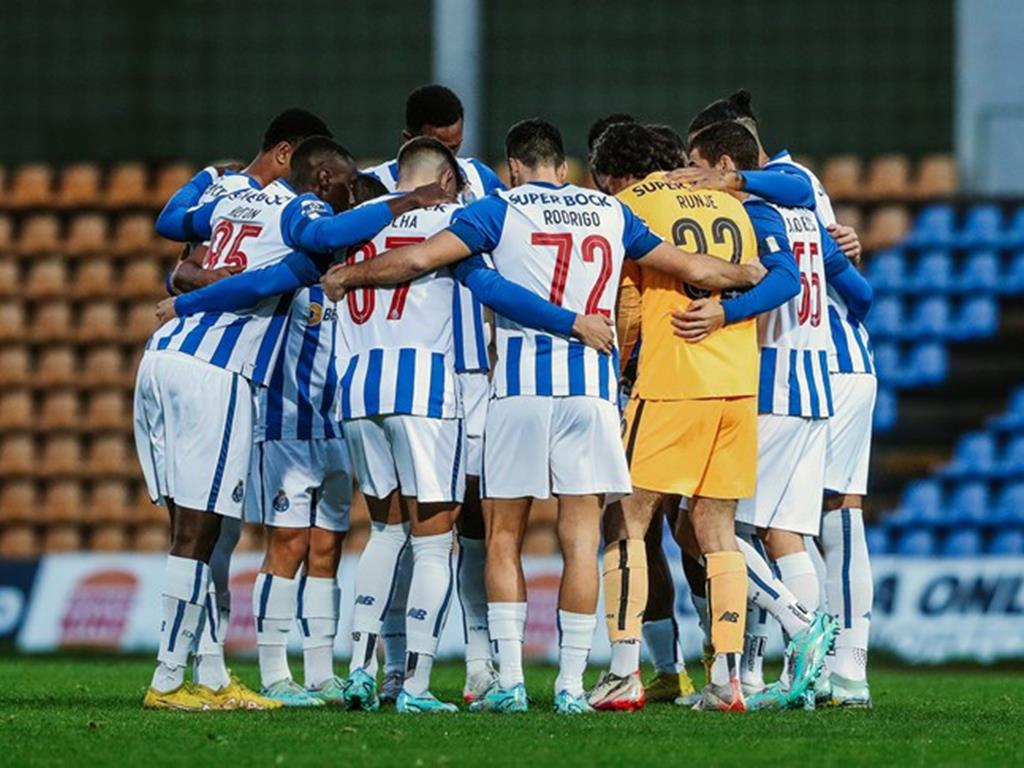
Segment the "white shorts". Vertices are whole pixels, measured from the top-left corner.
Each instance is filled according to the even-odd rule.
[[[293,528],[316,527],[335,532],[349,531],[349,518],[352,495],[352,480],[345,441],[340,438],[329,439],[256,441],[253,451],[249,493],[246,504],[246,520],[272,527]]]
[[[490,382],[486,372],[465,372],[456,374],[460,389],[466,442],[465,473],[472,476],[479,476],[482,470],[483,456],[483,437],[490,394]]]
[[[363,493],[374,498],[383,499],[398,487],[403,496],[414,497],[421,503],[462,502],[465,486],[465,473],[463,465],[465,454],[465,441],[462,418],[442,419],[408,415],[389,415],[356,419],[343,424],[353,471]]]
[[[631,492],[632,486],[621,438],[619,411],[613,403],[594,397],[576,396],[568,397],[514,396],[491,400],[488,409],[485,433],[482,495],[486,498],[548,498],[552,495],[607,494],[611,500]]]
[[[873,414],[877,392],[877,378],[870,374],[831,374],[830,378],[835,414],[829,421],[825,467],[824,486],[827,491],[843,494],[865,495],[867,491],[871,446]]]
[[[253,419],[253,397],[250,382],[240,375],[181,353],[163,351],[145,353],[138,369],[134,398],[134,432],[136,447],[150,497],[157,503],[166,503],[167,498],[184,508],[214,512],[223,516],[239,519],[242,515],[252,443]]]
[[[735,521],[761,528],[773,528],[813,536],[819,535],[823,490],[825,452],[828,427],[828,419],[814,419],[761,413],[758,417],[758,466],[756,492],[753,498],[739,500]]]

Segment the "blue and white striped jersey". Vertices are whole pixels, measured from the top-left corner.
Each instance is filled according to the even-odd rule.
[[[810,209],[780,207],[752,197],[744,203],[756,231],[760,253],[792,252],[799,270],[801,291],[783,305],[758,316],[758,339],[761,346],[758,413],[765,413],[814,418],[827,418],[834,414],[828,368],[829,332],[825,305],[826,277],[825,261],[838,252],[834,242],[823,234],[822,225]]]
[[[322,287],[317,285],[299,289],[294,295],[288,316],[286,337],[266,387],[260,387],[257,394],[257,413],[255,434],[256,440],[305,440],[341,437],[337,405],[338,383],[337,362],[340,340],[337,325],[337,305],[325,296]]]
[[[489,253],[500,275],[559,306],[577,313],[614,313],[623,258],[640,258],[662,242],[645,224],[616,198],[583,187],[532,182],[509,190],[499,191],[460,210],[449,229],[475,253]],[[617,402],[618,353],[602,354],[575,340],[534,330],[499,315],[496,319],[498,360],[492,383],[492,396],[591,396]]]
[[[206,166],[201,172],[209,175],[210,182],[198,199],[197,205],[203,205],[219,198],[227,194],[246,189],[260,189],[259,181],[239,171],[231,170],[220,171],[214,166]]]
[[[488,371],[490,366],[487,348],[489,344],[489,333],[484,321],[483,306],[464,285],[457,283],[453,294],[454,344],[456,370],[460,372],[471,371]],[[468,185],[462,195],[462,202],[467,204],[505,187],[493,170],[476,158],[456,158]],[[391,193],[396,189],[398,178],[397,159],[365,170],[379,179]]]
[[[350,290],[338,305],[340,338],[338,368],[340,374],[340,406],[342,421],[380,415],[405,414],[437,418],[452,418],[462,415],[455,380],[454,331],[451,312],[455,281],[449,268],[443,268],[396,286],[363,287]],[[367,242],[351,249],[347,258],[349,264],[371,259],[392,249],[420,242],[448,226],[459,206],[440,205],[404,213]]]
[[[242,266],[247,271],[263,268],[281,261],[296,249],[291,232],[332,213],[329,205],[311,195],[297,196],[285,180],[277,180],[261,190],[246,188],[227,194],[215,202],[210,220],[210,244],[206,267],[213,268],[229,265]],[[261,385],[267,384],[283,338],[292,297],[288,294],[264,299],[246,311],[232,312],[207,311],[173,319],[154,332],[146,346],[149,351],[174,351],[189,355],[242,375]]]
[[[875,373],[869,335],[865,325],[852,314],[842,298],[834,289],[828,288],[827,300],[830,333],[829,370],[833,373]],[[837,222],[830,198],[820,181],[809,169],[795,161],[786,149],[776,154],[764,167],[768,170],[774,166],[785,165],[804,174],[813,187],[815,199],[815,211],[819,219],[826,227]]]

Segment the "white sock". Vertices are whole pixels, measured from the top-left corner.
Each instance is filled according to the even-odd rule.
[[[679,639],[678,626],[674,617],[656,620],[644,622],[642,628],[643,637],[652,658],[653,664],[657,673],[676,674],[686,671]]]
[[[575,696],[583,695],[583,678],[592,644],[597,619],[596,614],[582,614],[559,610],[558,615],[559,643],[559,672],[554,685],[555,694],[564,690]]]
[[[840,628],[831,670],[840,676],[855,680],[865,679],[871,613],[873,605],[873,580],[865,536],[862,510],[857,508],[846,508],[826,512],[823,519],[822,538],[827,575],[825,586],[830,609],[839,621]]]
[[[499,685],[507,689],[524,682],[522,655],[527,609],[527,603],[488,603],[488,622],[490,635],[498,661]]]
[[[741,682],[748,687],[760,689],[764,687],[763,667],[764,653],[768,638],[768,631],[767,622],[768,612],[752,601],[748,601],[747,608],[746,628],[744,640],[744,648],[741,667]]]
[[[639,670],[640,660],[640,642],[636,640],[614,641],[611,646],[611,656],[610,669],[611,673],[623,677],[628,676]]]
[[[333,652],[339,617],[340,591],[336,579],[323,577],[303,577],[300,584],[297,607],[297,616],[303,644],[304,683],[307,688],[318,688],[327,680],[334,676],[333,661]]]
[[[710,682],[717,686],[728,685],[733,676],[734,672],[738,672],[737,667],[742,667],[742,662],[739,654],[722,652],[715,654],[711,667],[710,674]]]
[[[441,632],[444,626],[452,600],[455,586],[452,559],[452,532],[442,534],[411,537],[414,561],[412,581],[407,601],[406,628],[407,659],[405,689],[414,696],[423,695],[429,688],[430,672]]]
[[[193,681],[215,691],[229,684],[230,680],[224,656],[224,645],[230,622],[231,600],[229,577],[231,557],[241,534],[241,520],[222,518],[218,538],[210,558],[211,579],[205,611],[205,619],[198,643],[193,670]]]
[[[413,554],[411,545],[403,550],[399,558],[394,590],[387,612],[383,620],[380,636],[384,657],[385,672],[389,674],[396,672],[404,675],[406,656],[406,616],[408,596],[412,580],[413,566]]]
[[[807,611],[812,613],[817,610],[820,604],[820,586],[816,569],[809,553],[804,551],[778,558],[775,562],[782,581],[798,601]]]
[[[763,608],[779,622],[786,633],[792,636],[811,623],[813,617],[801,606],[793,594],[775,574],[765,557],[751,541],[737,534],[736,542],[746,561],[750,581],[748,599]]]
[[[158,659],[159,664],[153,678],[152,685],[157,691],[166,692],[174,689],[182,684],[189,655],[197,640],[204,618],[205,602],[209,586],[210,570],[208,565],[200,561],[169,555],[166,562],[161,601],[162,618]]]
[[[472,539],[460,535],[457,575],[459,596],[463,614],[464,639],[466,644],[465,656],[468,676],[485,670],[491,659],[491,651],[487,620],[487,603],[484,576],[485,554],[485,542],[481,539]]]
[[[355,602],[353,611],[352,632],[353,649],[350,665],[350,673],[356,669],[362,669],[372,676],[376,676],[377,668],[376,647],[384,619],[388,612],[397,586],[398,566],[401,553],[408,546],[408,527],[402,524],[387,525],[373,522],[370,537],[357,565],[355,580]]]
[[[296,614],[297,598],[299,582],[294,578],[290,579],[261,572],[257,575],[253,591],[253,612],[256,629],[258,656],[262,685],[265,689],[282,680],[291,680],[287,654],[287,638]]]

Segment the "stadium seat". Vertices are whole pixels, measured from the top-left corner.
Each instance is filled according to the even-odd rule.
[[[942,543],[940,554],[946,557],[976,557],[981,553],[982,545],[980,532],[972,528],[967,528],[950,532]]]
[[[980,525],[991,522],[992,517],[987,483],[980,481],[972,481],[960,485],[954,490],[949,499],[949,514],[953,522],[960,524],[969,524]]]
[[[47,253],[58,252],[61,248],[60,223],[56,216],[51,213],[39,213],[31,216],[23,220],[20,229],[14,248],[19,254],[31,256]]]
[[[864,228],[864,218],[861,207],[857,205],[835,205],[834,210],[836,221],[843,225],[852,227],[859,233],[863,232]]]
[[[879,433],[885,433],[894,428],[898,419],[898,397],[894,390],[889,387],[883,386],[878,389],[873,417],[873,429]]]
[[[0,341],[23,340],[26,330],[24,305],[18,302],[2,301],[0,305]]]
[[[1010,439],[1004,449],[994,468],[994,474],[1001,477],[1024,477],[1024,434],[1018,434]]]
[[[558,514],[557,501],[553,499],[536,499],[531,504],[529,516],[531,524],[535,523],[542,524],[553,525],[557,523]]]
[[[165,552],[169,545],[169,534],[167,524],[151,523],[138,526],[135,531],[131,541],[131,547],[134,551],[143,552]]]
[[[964,260],[963,266],[953,283],[952,290],[963,293],[994,293],[1000,291],[1002,279],[999,255],[992,251],[980,251],[969,254]]]
[[[866,249],[873,250],[892,247],[902,242],[905,238],[910,226],[910,217],[905,205],[888,205],[877,208],[873,211],[862,234],[862,243]]]
[[[44,164],[30,164],[21,166],[14,174],[9,192],[7,196],[7,203],[10,207],[17,208],[40,207],[49,204],[52,199],[53,173],[52,168]]]
[[[1008,267],[1003,275],[1000,292],[1009,295],[1018,295],[1024,293],[1024,249],[1012,255],[1010,258]]]
[[[260,526],[256,525],[243,525],[242,531],[236,551],[247,552],[257,552],[263,550],[263,535]],[[368,527],[362,530],[366,531],[365,538],[363,538],[363,546],[365,546],[369,531]],[[354,531],[352,531],[346,537],[346,545],[348,541]]]
[[[85,428],[93,432],[126,430],[130,425],[131,419],[128,404],[122,392],[118,389],[112,390],[103,390],[93,393],[89,400],[85,418]]]
[[[109,178],[103,201],[108,208],[117,208],[148,205],[150,201],[148,189],[148,174],[144,165],[136,162],[118,164],[112,169]]]
[[[885,520],[887,524],[907,525],[914,524],[939,524],[944,518],[944,512],[942,486],[938,480],[930,478],[913,481],[907,484],[903,491],[899,508],[896,514]]]
[[[11,559],[23,559],[34,558],[39,555],[40,547],[39,538],[34,528],[27,525],[16,525],[0,529],[0,557]]]
[[[156,207],[162,207],[177,190],[191,179],[194,174],[195,170],[192,166],[182,163],[175,163],[163,167],[157,172],[154,187],[150,197],[150,204]]]
[[[902,199],[908,197],[910,192],[910,163],[905,155],[887,154],[874,157],[869,166],[864,187],[864,197],[871,199]]]
[[[963,224],[957,236],[957,244],[962,248],[997,248],[1003,246],[1003,217],[1002,212],[998,206],[993,204],[981,204],[970,207],[965,215]]]
[[[953,286],[953,261],[952,254],[946,250],[936,250],[923,253],[917,258],[914,266],[907,278],[907,288],[912,292],[927,294],[946,293],[951,291]]]
[[[72,384],[76,379],[78,375],[76,355],[73,348],[69,346],[51,346],[40,351],[33,375],[33,380],[38,386],[47,387],[62,386]]]
[[[29,270],[27,279],[24,285],[24,294],[27,298],[36,299],[58,298],[67,295],[71,286],[66,261],[62,258],[46,258],[33,263]]]
[[[987,477],[994,473],[996,465],[996,442],[994,436],[986,432],[971,432],[959,438],[954,448],[952,460],[939,471],[939,475],[947,477]]]
[[[75,479],[57,479],[47,484],[42,507],[43,518],[47,523],[62,522],[81,522],[85,516],[85,497],[81,484]]]
[[[1002,414],[990,419],[988,427],[1006,431],[1017,430],[1024,430],[1024,385],[1014,390],[1008,399],[1007,406]]]
[[[34,424],[35,418],[33,398],[31,392],[26,389],[16,389],[0,393],[0,429],[7,430],[30,429]]]
[[[44,535],[42,546],[43,551],[50,554],[76,551],[82,549],[83,541],[81,532],[78,527],[67,525],[56,525],[47,529]]]
[[[1024,524],[1024,482],[1015,482],[1007,485],[1002,489],[995,504],[994,520],[1001,523]]]
[[[119,286],[115,278],[113,263],[107,259],[92,257],[80,263],[75,275],[74,286],[74,292],[79,298],[86,299],[102,298],[111,295],[117,291]]]
[[[0,522],[4,523],[19,522],[33,522],[38,519],[39,499],[38,490],[35,483],[30,480],[17,480],[4,483],[0,489]]]
[[[943,198],[950,197],[957,189],[957,173],[954,159],[948,155],[940,155],[930,155],[922,158],[918,166],[917,176],[913,191],[914,196],[921,198]]]
[[[31,324],[31,337],[37,342],[51,342],[69,339],[73,334],[71,319],[71,305],[64,301],[49,301],[44,304],[37,304],[34,309]]]
[[[64,434],[49,436],[44,443],[39,469],[41,475],[54,478],[65,476],[77,476],[82,470],[82,446],[78,437]]]
[[[862,191],[861,182],[863,167],[860,158],[852,155],[839,155],[830,157],[826,160],[822,169],[821,180],[830,197],[838,199],[859,197]]]
[[[935,551],[935,538],[931,530],[925,529],[907,530],[901,535],[895,548],[895,553],[908,557],[931,557]]]
[[[87,303],[83,308],[77,331],[79,340],[83,342],[111,341],[125,338],[127,329],[121,327],[118,309],[114,303],[109,301]]]
[[[137,476],[139,470],[136,456],[132,447],[121,435],[103,435],[93,439],[89,448],[86,465],[89,473],[94,476],[113,477]]]
[[[148,214],[126,214],[119,219],[116,226],[111,249],[113,253],[123,255],[137,253],[141,254],[153,248],[155,242],[154,217]]]
[[[134,260],[127,264],[123,270],[119,284],[122,295],[129,298],[156,298],[166,296],[164,276],[159,264],[152,260]]]
[[[160,326],[155,314],[155,305],[152,299],[135,303],[129,308],[124,330],[127,339],[139,342],[144,341]]]
[[[0,387],[9,387],[13,385],[23,385],[29,382],[31,377],[30,370],[30,361],[27,348],[20,346],[0,347]]]
[[[997,301],[989,296],[982,295],[968,298],[962,304],[947,332],[947,337],[959,341],[990,338],[997,334],[999,327],[999,307]]]
[[[86,354],[81,371],[81,381],[85,386],[94,387],[109,385],[121,385],[125,383],[127,373],[124,359],[119,348],[113,345],[92,347]]]
[[[865,531],[865,535],[869,552],[873,556],[881,556],[889,553],[889,535],[885,528],[878,526],[868,526]]]
[[[128,533],[122,525],[116,524],[93,526],[89,536],[89,550],[96,552],[123,552],[128,548],[129,540]]]
[[[878,339],[898,339],[906,332],[906,323],[903,310],[903,300],[897,295],[893,296],[881,296],[873,304],[867,324],[873,338]]]
[[[81,408],[77,392],[69,390],[57,390],[46,394],[42,401],[37,420],[37,427],[43,431],[69,431],[74,430],[81,426]]]
[[[34,441],[31,436],[6,434],[0,442],[0,476],[7,477],[30,477],[36,472],[36,454]]]
[[[940,383],[947,378],[949,369],[948,350],[944,344],[937,342],[926,342],[913,347],[906,362],[905,367],[911,377],[908,383],[912,386],[932,385]]]
[[[1022,205],[1010,214],[1005,230],[1003,233],[1003,241],[1006,247],[1013,248],[1017,248],[1024,247],[1024,205]]]
[[[558,553],[558,542],[554,527],[549,525],[539,526],[529,526],[523,541],[522,551],[524,555],[543,556],[549,556]]]
[[[881,382],[891,387],[898,388],[904,385],[905,376],[903,370],[898,343],[878,342],[873,345],[873,353],[876,372]]]
[[[865,276],[876,293],[900,293],[907,289],[908,281],[906,270],[906,257],[900,249],[887,249],[871,255],[866,262]]]
[[[77,216],[71,220],[63,249],[66,254],[73,256],[78,256],[103,252],[108,248],[108,223],[105,215],[97,213],[85,213]]]
[[[1000,530],[994,534],[986,550],[986,554],[992,556],[1008,556],[1017,557],[1024,556],[1024,531],[1017,529]]]
[[[22,280],[20,278],[20,270],[18,262],[13,259],[4,259],[0,261],[0,297],[6,298],[7,297],[16,296],[23,288]]]
[[[99,201],[100,193],[101,174],[99,166],[93,163],[78,163],[65,167],[61,174],[59,185],[54,201],[56,206],[67,208],[93,206]]]
[[[917,214],[913,226],[906,239],[906,245],[917,248],[946,248],[953,247],[956,243],[956,216],[953,206],[947,203],[939,203],[926,206]]]
[[[94,485],[90,494],[87,509],[87,518],[90,523],[120,523],[130,519],[130,505],[128,489],[122,480],[103,480]]]
[[[919,301],[912,312],[906,326],[905,337],[913,339],[941,339],[950,334],[952,325],[950,317],[950,305],[948,299],[943,296],[929,296]]]
[[[13,249],[14,240],[13,235],[13,224],[10,216],[0,214],[0,251],[8,251]]]
[[[134,493],[131,504],[131,519],[139,524],[152,523],[166,523],[168,519],[168,513],[166,507],[153,503],[149,496],[145,483],[136,483],[137,488]]]

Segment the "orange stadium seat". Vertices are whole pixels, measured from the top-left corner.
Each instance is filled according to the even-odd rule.
[[[262,531],[259,526],[247,524],[243,526],[238,545],[237,550],[243,552],[253,552],[262,551],[263,543]]]
[[[86,299],[111,296],[116,294],[119,289],[119,283],[116,279],[113,264],[110,260],[97,257],[92,257],[81,262],[75,274],[74,285],[75,294],[80,298]]]
[[[0,262],[0,297],[16,296],[22,291],[23,287],[20,278],[20,269],[17,261],[10,259],[2,259]]]
[[[0,341],[23,340],[26,332],[25,311],[24,305],[19,302],[4,301],[0,303]]]
[[[44,299],[55,298],[67,295],[70,291],[72,286],[68,273],[67,264],[64,259],[55,257],[40,260],[33,263],[30,267],[24,287],[24,295],[29,298],[36,299]]]
[[[906,207],[902,205],[887,205],[873,211],[861,238],[864,248],[873,249],[888,247],[897,243],[904,239],[910,227],[910,217]]]
[[[78,527],[62,524],[47,528],[43,538],[42,548],[45,553],[52,553],[72,552],[82,549],[83,541],[81,532]]]
[[[137,476],[139,472],[138,462],[131,443],[119,435],[103,435],[92,440],[88,453],[87,466],[88,470],[92,475],[108,477]]]
[[[39,505],[39,494],[35,483],[30,480],[17,480],[4,483],[0,495],[0,522],[8,523],[12,522],[31,521],[38,519]]]
[[[139,259],[130,261],[124,267],[119,283],[122,295],[131,298],[161,298],[166,296],[164,281],[164,273],[159,263],[153,259]]]
[[[77,392],[70,390],[57,390],[46,394],[41,405],[37,421],[37,428],[46,431],[57,431],[74,430],[81,426],[81,406]]]
[[[122,354],[119,348],[115,346],[99,346],[88,350],[85,355],[84,361],[81,371],[81,382],[88,387],[94,387],[108,385],[122,385],[126,382],[128,371]]]
[[[523,554],[542,556],[552,555],[558,553],[558,542],[554,527],[547,525],[536,525],[528,528],[523,541]]]
[[[13,225],[11,217],[0,214],[0,251],[5,251],[10,250],[13,246]]]
[[[32,558],[38,556],[40,549],[39,538],[34,528],[28,525],[9,526],[0,531],[0,557],[13,559],[22,558]]]
[[[101,174],[100,167],[93,163],[77,163],[66,167],[61,174],[58,188],[54,202],[58,207],[80,207],[97,205],[100,196]]]
[[[860,196],[862,191],[861,186],[862,164],[860,159],[852,155],[832,156],[824,164],[821,177],[822,182],[831,197],[840,199],[847,198],[856,198]]]
[[[146,340],[159,325],[155,312],[156,302],[152,300],[135,302],[129,309],[123,332],[126,339],[138,342]]]
[[[153,503],[149,496],[144,481],[137,484],[133,499],[131,509],[131,519],[138,523],[166,523],[168,519],[168,512],[166,507]]]
[[[96,392],[90,397],[85,419],[85,427],[89,430],[95,431],[124,430],[130,426],[130,414],[127,402],[123,393],[119,388],[112,390],[103,390]]]
[[[39,474],[49,477],[77,476],[83,472],[82,449],[80,440],[75,436],[63,434],[57,434],[47,438],[44,444],[38,470]]]
[[[906,198],[910,192],[910,164],[907,156],[896,154],[889,154],[876,157],[870,162],[864,187],[864,197],[872,199],[899,199]]]
[[[529,519],[531,525],[535,524],[556,524],[558,515],[557,499],[539,499],[533,501],[530,508]]]
[[[6,204],[7,190],[7,172],[5,166],[0,166],[0,204]]]
[[[150,201],[153,206],[162,207],[177,190],[191,179],[195,172],[193,167],[184,163],[175,163],[163,167],[157,172],[156,179]]]
[[[860,206],[854,205],[845,205],[842,204],[835,206],[834,211],[837,222],[844,225],[853,227],[863,238],[864,218]]]
[[[122,522],[130,519],[130,509],[128,489],[122,480],[105,480],[95,484],[89,497],[87,519],[93,523],[103,523]]]
[[[13,177],[11,187],[7,196],[7,202],[11,207],[20,208],[44,206],[50,203],[52,199],[53,173],[52,168],[44,164],[30,164],[19,167]]]
[[[74,216],[69,226],[64,248],[66,254],[76,256],[104,252],[108,246],[108,221],[105,215],[98,213],[86,213]]]
[[[805,155],[798,155],[793,158],[796,162],[805,167],[813,173],[817,175],[818,170],[816,161],[811,156]]]
[[[36,386],[49,387],[63,386],[76,384],[79,373],[75,351],[71,346],[50,346],[42,350],[39,355],[33,376]]]
[[[124,338],[125,330],[120,324],[120,316],[116,304],[110,301],[100,301],[87,304],[83,308],[78,326],[78,338],[84,342],[107,341]]]
[[[15,245],[15,250],[24,255],[33,255],[56,252],[61,249],[60,230],[60,224],[58,218],[53,213],[39,213],[28,217],[22,221],[18,239]]]
[[[143,552],[165,552],[169,545],[169,532],[167,524],[152,523],[138,526],[135,531],[131,543],[131,548],[136,551]]]
[[[0,442],[0,476],[8,477],[17,476],[30,476],[34,474],[36,469],[36,459],[35,444],[33,438],[28,435],[6,435]]]
[[[89,550],[96,552],[123,552],[128,548],[129,540],[128,533],[122,525],[101,525],[92,528],[89,537]]]
[[[957,166],[953,157],[943,154],[927,155],[920,161],[913,191],[916,196],[922,198],[930,198],[949,197],[956,192],[958,184]]]
[[[31,381],[30,364],[30,358],[27,348],[20,346],[0,347],[0,386],[23,385]]]
[[[154,217],[148,214],[137,213],[122,216],[117,223],[112,244],[112,251],[117,254],[126,254],[150,251],[154,248],[155,242]]]
[[[31,429],[34,425],[35,417],[32,393],[26,389],[15,389],[0,393],[0,429],[10,430],[21,429]]]
[[[72,324],[72,313],[70,304],[62,301],[49,301],[35,305],[31,325],[31,336],[38,341],[48,341],[67,340],[73,335]]]
[[[81,484],[75,479],[58,479],[47,484],[42,505],[42,517],[48,522],[79,522],[84,519],[86,510],[85,497]]]
[[[111,170],[104,199],[104,203],[111,208],[148,205],[149,201],[148,186],[148,174],[144,164],[136,162],[130,162],[117,165]]]

